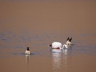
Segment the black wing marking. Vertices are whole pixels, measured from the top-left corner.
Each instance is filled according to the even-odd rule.
[[[68,42],[69,38],[69,36],[67,39]]]
[[[68,40],[71,42],[72,38],[72,37]]]

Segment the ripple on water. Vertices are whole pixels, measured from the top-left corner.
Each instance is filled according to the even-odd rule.
[[[87,53],[91,54],[95,54],[96,52],[96,45],[93,43],[92,43],[94,39],[91,38],[96,38],[95,34],[91,36],[92,35],[85,34],[81,34],[75,35],[77,34],[72,34],[72,32],[70,33],[66,33],[65,35],[61,34],[53,33],[55,32],[51,33],[46,33],[38,35],[40,34],[29,35],[31,34],[26,32],[23,32],[19,35],[18,35],[13,32],[5,33],[7,32],[1,32],[0,35],[0,39],[1,45],[0,43],[0,48],[3,48],[0,50],[1,54],[0,52],[1,55],[0,58],[2,55],[6,56],[7,54],[7,56],[11,54],[16,55],[22,55],[24,54],[20,53],[18,53],[18,51],[20,52],[20,50],[23,51],[25,51],[25,46],[27,47],[29,44],[30,42],[31,49],[33,52],[33,56],[34,54],[35,56],[34,52],[35,53],[34,51],[36,51],[36,56],[37,55],[41,54],[39,55],[42,56],[50,57],[50,49],[48,48],[48,44],[51,42],[55,41],[59,41],[63,43],[66,42],[66,38],[69,36],[72,36],[73,37],[72,44],[73,42],[73,46],[72,47],[68,49],[68,55],[75,54],[75,53],[82,54],[87,54]],[[6,53],[4,54],[3,54],[4,52],[6,49]],[[13,52],[13,53],[11,52],[12,50]]]

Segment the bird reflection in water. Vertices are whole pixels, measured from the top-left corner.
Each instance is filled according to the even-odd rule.
[[[68,49],[63,49],[63,64],[64,72],[67,72],[67,55]]]
[[[30,59],[30,55],[25,55],[26,57],[26,62],[27,66],[26,64],[27,68],[27,72],[29,72],[29,65]]]
[[[53,70],[61,69],[60,68],[61,64],[60,66],[61,62],[61,49],[52,49],[52,60]]]
[[[65,71],[66,72],[67,70],[67,53],[68,49],[52,49],[52,62],[53,70],[62,70],[62,67]]]

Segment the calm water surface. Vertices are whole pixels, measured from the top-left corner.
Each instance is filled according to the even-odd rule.
[[[91,72],[95,72],[96,67],[95,69],[96,64],[95,59],[96,61],[96,47],[94,38],[96,38],[96,34],[91,34],[85,33],[76,35],[73,33],[60,34],[55,32],[50,33],[32,34],[25,32],[26,33],[21,32],[21,35],[15,34],[16,33],[9,31],[5,31],[7,32],[1,32],[0,35],[0,43],[1,41],[0,48],[0,70],[3,72],[8,72],[6,71],[14,72],[18,71],[29,72],[33,72],[31,71],[38,72],[36,71],[45,72],[64,72],[81,72],[79,71],[86,72],[88,69],[88,72],[93,71]],[[68,36],[72,36],[73,38],[72,42],[73,44],[70,48],[61,50],[56,49],[52,49],[47,46],[54,41],[59,41],[63,43],[65,43]],[[27,46],[29,46],[31,51],[32,52],[30,56],[26,56],[24,53],[26,49]]]
[[[94,0],[0,0],[0,72],[96,72],[96,1]],[[61,50],[53,50],[47,46],[50,44],[54,41],[58,41],[62,43],[63,45],[68,37],[72,37],[73,38],[72,42],[73,44],[70,48]],[[27,47],[30,47],[31,55],[27,57],[24,53]]]

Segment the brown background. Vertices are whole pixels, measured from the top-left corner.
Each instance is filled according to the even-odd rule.
[[[78,1],[67,0],[62,1],[64,0],[49,1],[45,0],[44,1],[36,0],[38,1],[24,0],[15,1],[17,0],[10,1],[12,0],[6,1],[6,0],[4,1],[0,1],[0,31],[6,29],[4,30],[9,30],[16,31],[20,29],[25,29],[29,31],[33,31],[37,32],[41,31],[39,32],[45,31],[45,32],[54,30],[58,32],[69,30],[74,31],[78,31],[83,32],[81,31],[91,32],[95,32],[96,18],[96,1],[82,1],[76,0]]]
[[[69,31],[73,33],[70,34],[73,34],[74,38],[73,39],[74,43],[78,45],[77,46],[76,48],[74,44],[73,50],[77,49],[75,50],[79,51],[80,49],[82,52],[83,48],[82,49],[83,45],[85,49],[83,50],[87,51],[89,49],[89,51],[96,53],[96,48],[95,44],[96,40],[96,35],[95,36],[91,36],[91,34],[96,34],[96,2],[95,0],[86,0],[82,1],[78,0],[53,0],[47,1],[49,0],[36,0],[38,1],[30,0],[0,0],[0,34],[5,33],[6,36],[3,38],[7,39],[10,38],[9,42],[5,42],[8,40],[3,41],[4,39],[0,37],[0,72],[40,72],[38,71],[43,72],[96,72],[96,56],[89,53],[90,54],[84,53],[86,54],[80,53],[82,54],[78,53],[72,52],[73,56],[69,55],[71,56],[64,55],[64,53],[61,53],[60,68],[55,69],[57,70],[52,69],[54,68],[54,61],[53,59],[55,58],[51,52],[49,51],[47,47],[49,43],[54,41],[55,40],[61,40],[64,44],[66,37],[56,37],[58,38],[52,37],[52,36],[51,32],[55,32],[57,34],[64,34]],[[22,42],[19,42],[19,35],[21,31],[25,31],[30,33],[29,35],[25,35],[25,37],[28,37],[34,35],[33,33],[39,34],[48,33],[50,38],[42,38],[43,40],[44,41],[32,40],[28,42],[23,42],[22,38],[20,41]],[[41,53],[42,55],[43,50],[43,49],[47,51],[51,57],[43,56],[46,55],[46,51],[41,57],[40,54],[34,55],[31,56],[29,60],[30,61],[28,65],[28,63],[26,63],[27,58],[23,55],[19,53],[24,53],[26,46],[30,46],[31,48],[31,52],[33,53],[36,51],[36,43],[40,45],[41,45],[41,47],[37,47],[38,49],[37,48],[38,51],[42,51]],[[12,31],[14,36],[16,33],[16,38],[14,39],[15,35],[14,37],[10,36],[12,35],[6,32],[8,31],[8,32]],[[85,34],[85,37],[78,35],[80,36],[75,36],[78,34]],[[23,46],[23,47],[15,49],[15,46],[19,46],[17,45]],[[94,47],[91,51],[91,48],[87,48],[89,46]],[[43,48],[43,43],[47,43],[47,46],[46,44]],[[89,34],[87,38],[87,33]],[[1,48],[4,46],[5,46],[5,48]],[[82,51],[80,48],[81,45]],[[59,63],[57,60],[57,64]],[[6,47],[9,46],[9,48]],[[57,59],[59,59],[58,56]]]

